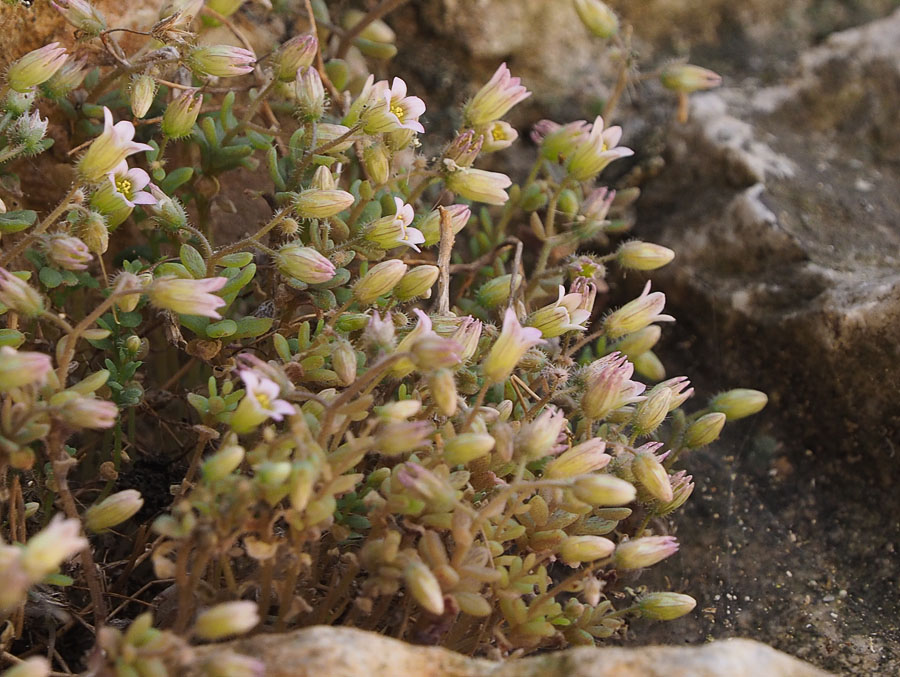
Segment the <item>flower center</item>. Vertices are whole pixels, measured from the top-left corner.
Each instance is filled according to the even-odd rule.
[[[265,409],[269,409],[271,404],[271,399],[264,393],[258,392],[254,394],[261,407]]]
[[[505,140],[505,135],[502,128],[498,126],[495,126],[491,133],[493,140],[498,141]]]
[[[117,177],[115,180],[116,189],[129,200],[132,198],[133,182],[127,177]]]
[[[398,119],[402,123],[404,120],[405,115],[405,111],[403,107],[399,104],[395,103],[391,103],[390,110]]]

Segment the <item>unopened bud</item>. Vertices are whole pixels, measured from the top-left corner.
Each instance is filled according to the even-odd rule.
[[[84,37],[95,37],[108,27],[102,14],[86,0],[51,0],[51,4],[61,13],[65,20],[81,32]]]
[[[606,443],[602,438],[595,438],[569,449],[549,462],[545,467],[544,476],[548,478],[561,479],[587,474],[599,470],[608,465],[612,457],[605,453]]]
[[[669,536],[650,536],[629,540],[619,544],[616,549],[615,556],[615,567],[621,569],[637,569],[649,567],[659,562],[677,552],[679,546],[675,537]]]
[[[339,339],[332,353],[332,365],[335,372],[344,385],[350,385],[355,381],[357,374],[357,358],[356,353],[352,345],[347,341],[343,339]]]
[[[641,452],[635,456],[631,465],[631,469],[635,477],[653,498],[664,503],[673,500],[673,492],[668,473],[653,453],[647,452]]]
[[[507,302],[511,293],[512,277],[509,273],[493,278],[481,286],[476,294],[476,298],[481,305],[488,309],[493,309]],[[516,279],[516,291],[522,283],[522,276],[518,275]]]
[[[373,266],[364,277],[357,282],[353,289],[354,295],[360,303],[371,304],[381,296],[391,291],[400,281],[407,271],[407,265],[397,259],[391,259]]]
[[[433,614],[439,616],[443,614],[445,606],[440,584],[432,571],[419,560],[411,560],[404,570],[404,577],[408,589],[413,597],[424,609]]]
[[[767,395],[760,391],[749,389],[735,389],[720,394],[713,398],[710,404],[710,408],[717,412],[725,413],[728,421],[738,420],[757,413],[766,406],[768,399]]]
[[[617,253],[617,261],[624,268],[635,270],[648,271],[660,268],[674,260],[675,252],[668,248],[656,244],[637,241],[631,241],[622,244]]]
[[[57,234],[50,237],[47,247],[48,258],[55,264],[63,269],[76,271],[85,270],[92,257],[87,245],[78,238],[61,234]]]
[[[23,93],[48,80],[58,71],[67,59],[66,49],[55,42],[29,52],[9,66],[6,75],[7,81],[11,89],[17,92]]]
[[[658,325],[650,325],[636,332],[627,335],[615,345],[615,349],[625,355],[630,359],[637,357],[652,349],[660,339],[662,330]]]
[[[718,412],[714,412],[703,416],[692,423],[687,429],[684,436],[684,445],[691,449],[699,448],[707,445],[718,439],[728,417],[724,413]]]
[[[664,87],[673,91],[686,94],[701,90],[711,89],[721,85],[722,79],[720,75],[708,69],[689,64],[673,64],[663,69],[660,75],[660,80]]]
[[[333,216],[348,208],[354,203],[355,199],[351,193],[341,190],[326,190],[308,189],[298,193],[294,201],[294,210],[300,218],[325,218]]]
[[[135,515],[143,505],[144,501],[139,491],[129,489],[111,495],[98,504],[92,506],[86,510],[83,517],[86,528],[96,533],[100,533],[126,521]]]
[[[205,481],[210,482],[214,482],[222,479],[230,474],[240,466],[243,461],[245,454],[244,448],[238,445],[233,444],[229,444],[204,461],[201,468],[201,473]]]
[[[637,404],[632,421],[633,430],[639,435],[647,435],[656,430],[666,417],[669,411],[672,394],[668,388],[660,388],[650,392],[646,399]]]
[[[393,294],[396,299],[402,302],[408,301],[419,297],[430,298],[431,294],[431,290],[438,278],[440,272],[438,266],[428,265],[420,265],[408,271],[394,289]]]
[[[258,606],[254,601],[236,601],[219,604],[201,613],[197,617],[194,627],[195,634],[205,640],[217,640],[228,636],[244,634],[252,629],[259,623]]]
[[[265,663],[260,659],[230,651],[213,654],[202,666],[202,674],[206,677],[263,677],[266,673]]]
[[[325,90],[321,77],[315,67],[310,66],[298,72],[295,82],[295,87],[297,107],[303,119],[307,121],[317,121],[323,116],[326,106]]]
[[[638,601],[638,605],[644,617],[656,620],[673,620],[689,613],[696,607],[696,600],[688,595],[670,592],[656,592],[645,595]]]
[[[434,210],[427,215],[420,221],[416,225],[425,238],[423,246],[428,247],[438,243],[441,238],[441,219],[440,210]],[[451,228],[454,235],[457,234],[465,228],[471,216],[471,211],[467,205],[456,204],[445,207],[445,211],[449,212]]]
[[[583,24],[596,36],[605,39],[613,37],[619,31],[619,19],[613,10],[603,2],[599,0],[574,0],[575,8]]]
[[[334,277],[336,269],[331,261],[313,248],[296,244],[288,244],[278,250],[276,257],[276,264],[279,271],[286,276],[295,278],[307,284],[319,284],[330,281]]]
[[[586,536],[571,536],[567,537],[560,548],[559,553],[564,562],[570,565],[574,565],[584,562],[591,562],[611,556],[616,548],[615,544],[610,540],[600,536],[584,535]]]
[[[136,75],[131,81],[130,88],[130,103],[131,109],[135,117],[142,118],[145,116],[153,102],[156,92],[157,85],[155,79],[149,75],[145,74]]]
[[[19,277],[0,267],[0,303],[12,310],[26,317],[35,317],[43,312],[43,299],[39,293]]]
[[[632,484],[622,479],[606,474],[592,474],[577,478],[574,484],[573,489],[576,498],[592,506],[605,507],[613,507],[626,505],[634,500],[636,496],[636,490]]]
[[[376,143],[365,149],[363,156],[364,164],[369,177],[377,185],[383,184],[387,182],[390,176],[390,155],[388,150],[380,143]]]
[[[485,433],[463,433],[446,441],[444,448],[444,460],[449,466],[462,465],[466,464],[489,453],[494,447],[496,443],[492,435]]]
[[[443,415],[449,417],[453,416],[456,412],[458,404],[458,399],[455,381],[452,370],[447,369],[437,369],[430,374],[428,378],[429,389],[433,401],[439,412]]]
[[[202,103],[202,95],[192,90],[186,90],[169,103],[165,110],[161,124],[161,129],[164,135],[173,139],[178,139],[190,135],[192,131],[200,112]]]
[[[275,75],[280,81],[287,82],[294,81],[299,70],[311,66],[318,50],[318,41],[315,35],[308,34],[296,36],[283,44],[276,57]]]
[[[360,34],[360,37],[373,42],[390,43],[396,42],[396,33],[382,19],[377,19],[368,24]],[[342,17],[342,24],[345,29],[350,30],[367,17],[367,13],[357,9],[348,9]]]

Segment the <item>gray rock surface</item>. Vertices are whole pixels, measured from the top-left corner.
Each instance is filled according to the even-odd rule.
[[[283,635],[264,635],[203,648],[198,651],[198,664],[202,665],[204,657],[230,650],[262,660],[266,663],[266,677],[357,677],[364,675],[391,677],[757,677],[827,677],[827,673],[757,642],[740,639],[729,640],[696,647],[643,647],[639,649],[607,648],[580,648],[534,657],[498,662],[465,657],[445,649],[414,646],[376,634],[349,628],[315,627]]]

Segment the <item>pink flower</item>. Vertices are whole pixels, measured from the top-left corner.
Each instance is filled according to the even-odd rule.
[[[79,396],[64,403],[60,410],[60,416],[66,423],[75,428],[104,429],[112,427],[117,419],[119,411],[117,406],[112,402],[93,397]]]
[[[195,280],[166,276],[155,279],[147,290],[148,297],[155,306],[181,314],[205,316],[215,319],[222,319],[217,309],[227,304],[222,297],[209,293],[222,289],[229,280],[224,277],[218,277]]]
[[[529,97],[532,93],[520,84],[520,79],[512,76],[505,62],[498,68],[491,79],[475,96],[466,106],[464,112],[466,120],[471,126],[484,125],[500,118],[508,112],[513,106]]]
[[[108,176],[110,182],[117,193],[123,197],[128,206],[132,208],[136,205],[151,205],[157,203],[157,199],[149,192],[142,190],[150,184],[150,178],[145,170],[138,168],[128,168],[127,163],[123,162],[112,172]]]
[[[91,183],[99,183],[111,173],[115,172],[128,156],[141,151],[149,151],[153,148],[146,144],[133,141],[135,130],[133,124],[127,121],[123,121],[113,124],[112,115],[108,108],[104,107],[104,130],[92,143],[79,162],[78,168],[84,179]]]
[[[369,109],[365,114],[365,132],[370,134],[395,131],[403,129],[421,133],[425,130],[418,119],[425,111],[425,105],[421,98],[413,96],[407,96],[407,86],[404,80],[395,77],[389,89],[387,81],[381,81],[373,85],[369,97]]]
[[[643,384],[630,380],[634,370],[633,364],[617,351],[596,361],[590,365],[581,404],[584,415],[591,419],[601,420],[613,411],[627,405],[647,399],[641,395],[647,387]]]
[[[425,242],[425,238],[422,232],[416,228],[409,227],[415,216],[413,206],[403,203],[402,199],[394,197],[396,213],[379,219],[371,223],[365,234],[366,239],[374,243],[383,249],[388,250],[400,246],[407,246],[417,251],[421,251],[417,245]]]
[[[245,385],[246,393],[232,416],[231,426],[234,431],[240,433],[251,432],[267,419],[278,421],[295,412],[293,405],[286,401],[278,398],[280,391],[278,384],[255,371],[251,369],[241,369],[239,374]]]
[[[6,392],[12,389],[32,384],[43,385],[52,368],[50,356],[36,352],[19,351],[9,346],[2,346],[0,350],[0,392]]]
[[[47,247],[48,255],[53,263],[67,270],[85,270],[92,257],[86,244],[78,238],[62,234],[56,234],[50,237]]]
[[[7,82],[12,89],[18,92],[27,92],[33,87],[47,81],[60,69],[67,59],[67,54],[64,47],[60,47],[58,42],[54,42],[38,49],[31,51],[10,65],[6,74]]]
[[[233,77],[252,72],[256,59],[255,55],[247,49],[225,45],[214,45],[196,48],[189,54],[188,61],[191,68],[197,73],[204,75],[222,77]]]
[[[604,129],[604,121],[600,115],[594,121],[587,139],[580,142],[577,147],[568,159],[566,168],[571,176],[579,181],[583,181],[594,177],[614,160],[633,155],[633,150],[629,148],[616,146],[623,135],[621,127],[615,126]]]
[[[675,321],[674,317],[660,313],[665,305],[665,295],[661,292],[650,293],[650,281],[648,281],[639,297],[626,304],[606,317],[604,324],[607,338],[613,340],[640,330],[653,323],[661,321]]]

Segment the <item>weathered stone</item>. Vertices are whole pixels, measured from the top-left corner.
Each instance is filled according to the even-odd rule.
[[[827,673],[757,642],[740,639],[727,640],[698,647],[580,648],[528,658],[499,662],[467,657],[445,649],[415,646],[376,634],[349,628],[314,627],[282,635],[266,635],[200,648],[195,671],[188,674],[199,676],[204,658],[220,654],[227,649],[262,660],[266,666],[266,677],[359,677],[363,675],[389,675],[393,677],[743,677],[826,677]]]
[[[692,313],[691,308],[713,308],[718,329],[714,342],[726,335],[736,348],[728,370],[754,379],[751,384],[771,391],[775,407],[790,410],[807,438],[834,436],[832,448],[855,449],[886,459],[892,450],[884,442],[900,435],[900,408],[894,395],[900,387],[900,348],[894,339],[900,316],[900,221],[900,177],[896,163],[900,150],[896,113],[900,106],[900,14],[834,36],[802,57],[800,77],[778,87],[724,91],[694,97],[690,124],[672,128],[668,136],[669,170],[648,186],[641,206],[642,236],[655,237],[678,251],[677,263],[658,276],[679,319],[709,326],[709,313]]]

